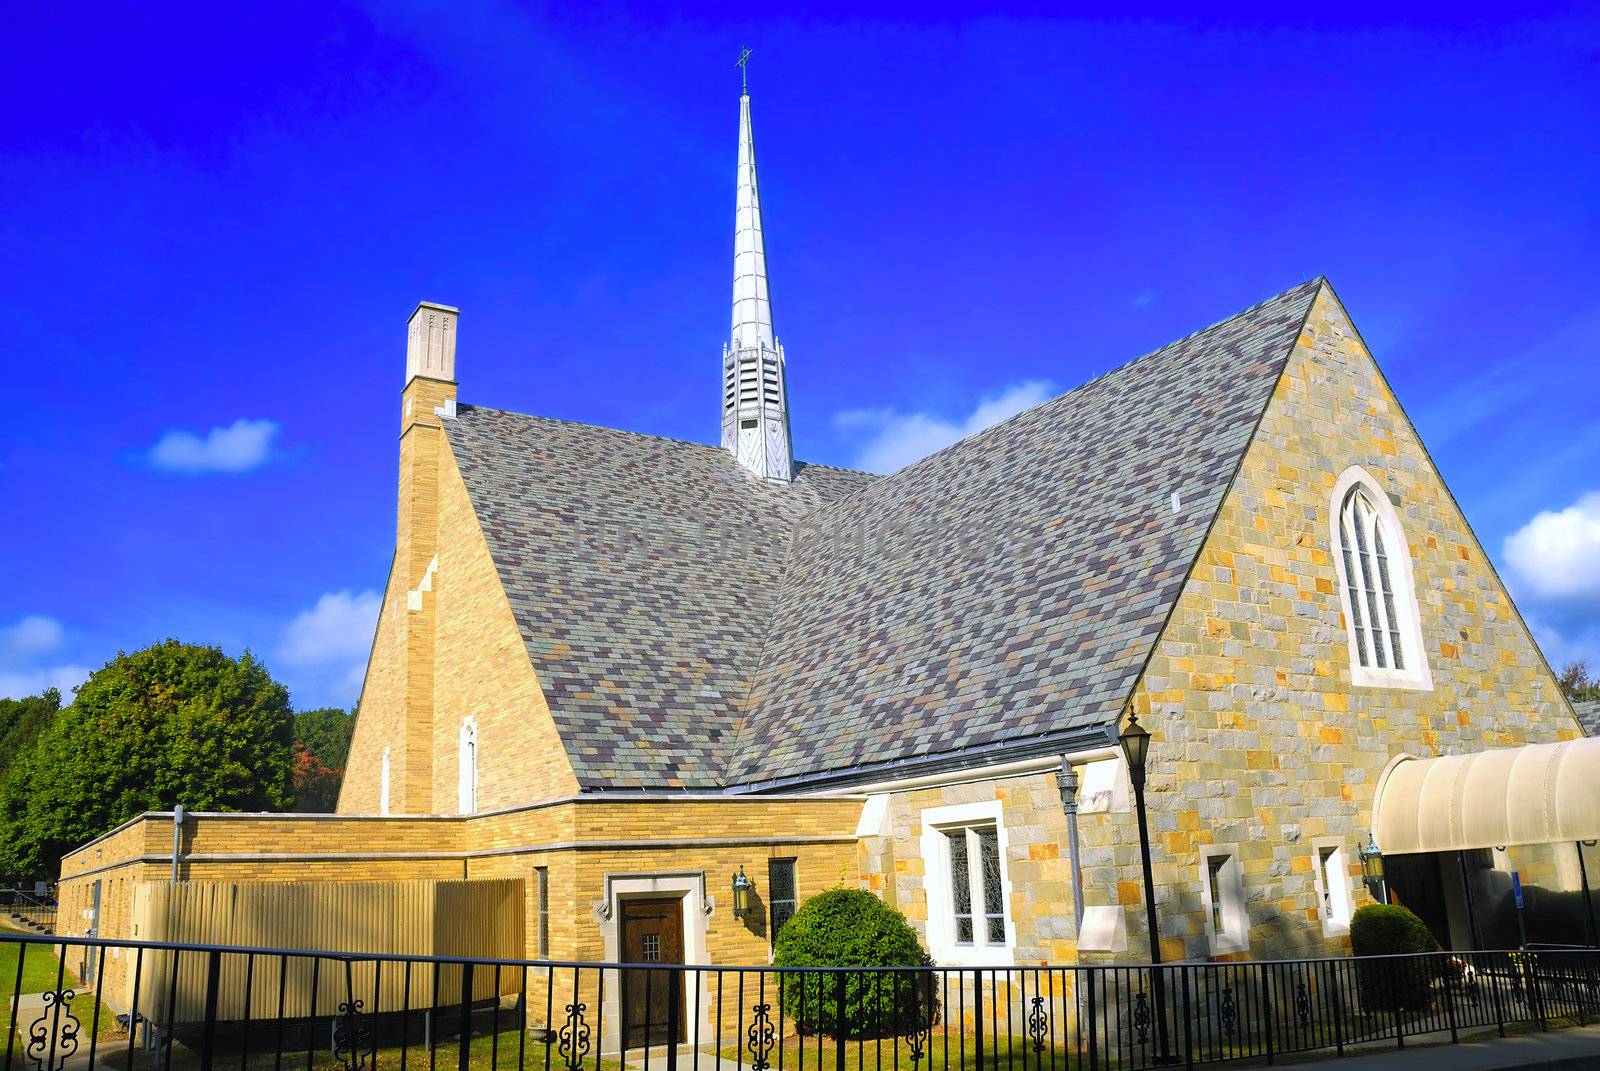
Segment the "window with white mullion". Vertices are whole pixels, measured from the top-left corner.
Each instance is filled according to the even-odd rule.
[[[1357,568],[1354,548],[1358,545],[1352,518],[1353,510],[1343,510],[1341,518],[1342,535],[1341,547],[1350,597],[1351,625],[1355,640],[1359,662],[1363,666],[1369,666],[1373,660],[1369,644],[1360,584],[1360,574]]]
[[[1386,637],[1380,623],[1379,605],[1376,590],[1376,570],[1371,551],[1372,514],[1364,508],[1364,499],[1358,495],[1354,503],[1353,522],[1357,540],[1357,557],[1360,568],[1357,596],[1363,600],[1369,639],[1375,663],[1378,668],[1387,668],[1389,664]]]
[[[950,862],[951,898],[955,942],[961,945],[1005,945],[1006,937],[998,832],[992,825],[945,830]]]
[[[1390,572],[1380,524],[1374,514],[1373,543],[1378,570],[1379,594],[1379,603],[1384,612],[1385,635],[1390,649],[1392,666],[1399,671],[1405,668],[1402,642],[1400,633]]]

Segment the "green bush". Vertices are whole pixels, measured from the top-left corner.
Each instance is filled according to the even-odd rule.
[[[774,962],[779,967],[912,968],[933,965],[904,916],[865,890],[836,888],[805,901],[777,934]],[[843,973],[787,972],[781,975],[783,1009],[802,1033],[858,1038],[883,1037],[925,1029],[933,1021],[935,988],[931,972],[910,970],[890,971],[851,970]],[[840,1007],[841,979],[843,991],[843,1012]]]
[[[1356,964],[1357,985],[1363,1007],[1370,1013],[1392,1013],[1426,1010],[1431,1004],[1430,986],[1435,966],[1432,960],[1402,959],[1382,959]],[[1357,910],[1352,918],[1350,930],[1353,953],[1358,957],[1379,957],[1434,952],[1437,945],[1429,928],[1418,916],[1400,905],[1370,904]]]

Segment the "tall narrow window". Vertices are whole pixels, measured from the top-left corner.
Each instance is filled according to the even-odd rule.
[[[1242,869],[1238,848],[1231,846],[1209,846],[1201,850],[1200,875],[1207,933],[1213,953],[1227,953],[1247,951],[1249,947],[1248,927]]]
[[[1225,931],[1223,916],[1223,897],[1221,875],[1223,869],[1232,857],[1227,855],[1215,855],[1206,859],[1207,877],[1210,896],[1213,932]]]
[[[478,785],[478,740],[475,719],[468,718],[462,722],[460,733],[458,765],[458,811],[463,814],[475,813],[477,809]]]
[[[379,814],[385,816],[390,814],[391,756],[390,748],[385,747],[382,753],[380,773]]]
[[[1317,839],[1313,846],[1316,862],[1315,878],[1320,902],[1320,918],[1324,934],[1331,937],[1347,934],[1353,909],[1348,860],[1344,843],[1336,838]]]
[[[548,867],[541,866],[534,868],[536,891],[537,919],[536,944],[538,958],[543,959],[549,958],[550,953],[549,942],[549,882]]]
[[[1423,651],[1412,578],[1410,555],[1394,506],[1363,471],[1355,467],[1342,476],[1336,487],[1334,535],[1343,606],[1346,614],[1353,684],[1429,689],[1431,681]]]
[[[774,943],[781,927],[795,912],[797,905],[796,860],[792,858],[768,859],[769,939]]]

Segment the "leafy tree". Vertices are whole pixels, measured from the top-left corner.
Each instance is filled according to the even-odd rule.
[[[342,768],[331,767],[322,761],[318,755],[297,740],[293,746],[291,781],[295,810],[304,813],[328,813],[335,810],[343,774]]]
[[[168,641],[131,653],[122,653],[88,678],[71,705],[59,711],[0,787],[0,869],[37,876],[55,873],[61,854],[146,810],[165,810],[179,804],[194,810],[282,810],[290,801],[292,718],[287,692],[248,651],[235,661],[218,648]]]
[[[294,713],[294,739],[329,767],[341,770],[346,764],[353,734],[355,720],[353,714],[340,708],[328,707]]]
[[[40,733],[46,728],[61,706],[61,697],[58,690],[49,688],[39,695],[20,699],[0,698],[0,783],[4,782],[8,772],[14,761],[29,750]]]
[[[1594,700],[1600,700],[1600,677],[1591,677],[1586,661],[1579,660],[1566,665],[1558,676],[1558,683],[1569,701],[1576,702]]]
[[[336,807],[354,728],[354,716],[338,708],[319,708],[294,714],[294,744],[292,778],[295,811],[321,813],[333,811]]]

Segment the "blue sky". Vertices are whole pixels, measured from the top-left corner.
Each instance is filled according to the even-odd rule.
[[[170,636],[257,652],[303,706],[353,701],[393,543],[397,413],[407,313],[422,298],[462,307],[458,364],[462,400],[688,439],[713,440],[730,285],[738,47],[748,43],[775,318],[788,355],[798,457],[886,468],[1319,273],[1330,276],[1554,661],[1600,654],[1600,303],[1593,278],[1600,245],[1600,19],[1594,7],[1551,5],[1511,22],[1461,12],[1390,20],[1341,5],[1328,22],[1277,17],[933,21],[834,14],[731,20],[724,14],[592,6],[583,13],[507,5],[285,3],[255,8],[112,5],[14,14],[0,87],[11,104],[0,140],[0,288],[7,321],[0,469],[6,575],[0,594],[0,695],[73,682],[117,652]]]

